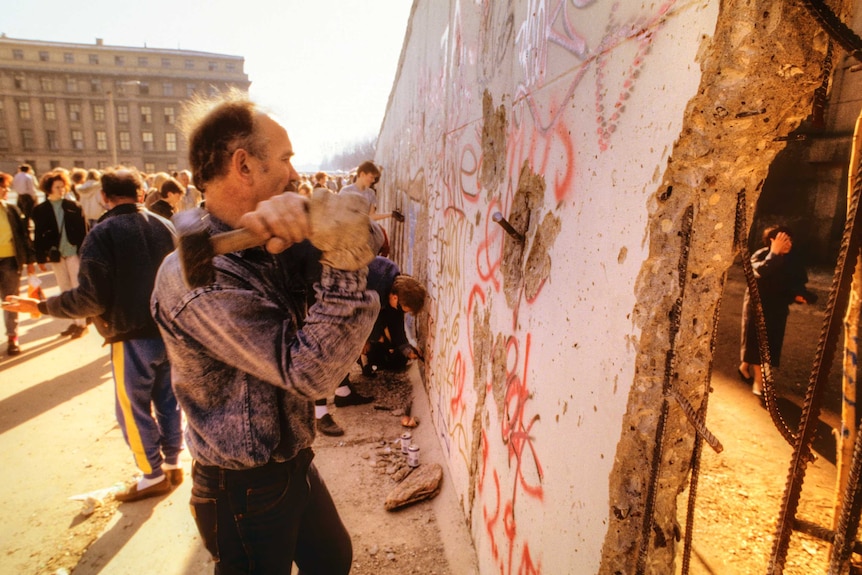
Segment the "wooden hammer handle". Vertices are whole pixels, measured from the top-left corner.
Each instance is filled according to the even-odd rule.
[[[226,254],[262,245],[266,242],[246,228],[239,228],[227,232],[216,234],[210,237],[210,241],[215,255]]]

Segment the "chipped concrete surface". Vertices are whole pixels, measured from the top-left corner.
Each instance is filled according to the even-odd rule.
[[[490,196],[505,177],[506,159],[506,141],[507,121],[505,108],[502,104],[495,109],[493,107],[493,99],[491,94],[487,89],[483,95],[483,115],[484,121],[482,127],[482,161],[481,184]]]
[[[537,216],[539,205],[544,195],[545,185],[543,178],[531,172],[530,167],[525,163],[521,170],[517,188],[510,213],[504,216],[514,230],[524,236],[525,242],[508,234],[504,235],[502,269],[504,284],[504,290],[508,305],[513,308],[517,306],[524,284],[524,256],[527,242],[534,243],[536,223],[533,223]]]

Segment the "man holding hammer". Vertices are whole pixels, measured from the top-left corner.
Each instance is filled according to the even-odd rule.
[[[151,301],[151,310],[165,338],[173,369],[174,391],[187,417],[186,443],[194,459],[191,508],[203,542],[213,556],[216,574],[239,573],[290,574],[293,561],[302,573],[348,574],[352,561],[352,544],[328,491],[313,463],[314,399],[331,394],[358,355],[371,330],[379,308],[377,294],[366,289],[367,267],[380,240],[363,202],[323,192],[308,199],[287,191],[299,177],[291,163],[293,148],[284,127],[241,94],[231,92],[214,102],[200,103],[188,121],[190,166],[206,199],[206,210],[188,210],[174,216],[179,237],[178,250],[163,261]],[[309,285],[315,278],[313,298]]]

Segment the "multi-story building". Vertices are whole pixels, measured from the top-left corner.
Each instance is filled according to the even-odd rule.
[[[115,164],[132,165],[146,172],[179,170],[187,167],[187,144],[177,125],[184,101],[199,93],[207,94],[233,87],[247,90],[250,85],[242,57],[184,50],[107,46],[98,38],[94,45],[11,39],[3,34],[0,38],[0,170],[13,173],[21,163],[30,164],[38,175],[55,167],[104,168]]]

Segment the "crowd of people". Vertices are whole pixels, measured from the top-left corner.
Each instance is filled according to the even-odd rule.
[[[321,173],[302,178],[291,165],[292,145],[284,126],[242,94],[230,93],[201,104],[189,135],[191,172],[145,176],[133,168],[119,166],[105,171],[54,169],[37,179],[26,165],[15,176],[0,174],[0,267],[8,355],[19,355],[18,314],[44,314],[72,321],[65,334],[79,339],[93,324],[110,348],[118,421],[141,476],[116,498],[127,503],[168,493],[184,479],[179,457],[184,442],[193,459],[191,507],[201,538],[214,559],[216,573],[290,573],[294,562],[301,572],[348,573],[352,560],[351,539],[315,466],[311,446],[315,433],[344,434],[325,408],[329,396],[339,408],[373,401],[354,390],[347,375],[356,361],[368,378],[385,369],[401,370],[421,354],[406,340],[404,314],[421,312],[427,295],[422,285],[380,254],[389,252],[384,231],[376,222],[393,214],[378,214],[374,186],[381,172],[372,162],[362,163],[348,186]],[[205,227],[204,242],[214,235],[244,227],[259,244],[198,262],[180,222],[185,210],[198,210],[190,217]],[[22,270],[34,278],[36,266],[55,273],[61,293],[47,298],[21,296]],[[205,286],[190,281],[187,271],[189,264],[211,267]],[[19,195],[16,205],[5,200],[10,187]],[[37,188],[46,195],[39,203]]]
[[[44,173],[37,179],[30,165],[22,164],[14,176],[0,172],[0,195],[9,224],[9,231],[0,230],[1,258],[12,258],[5,263],[0,280],[0,297],[18,294],[21,271],[26,269],[28,278],[34,278],[36,264],[42,272],[50,267],[61,290],[66,291],[79,287],[78,275],[81,260],[79,252],[88,233],[109,210],[102,192],[102,173],[98,170],[56,168]],[[191,171],[185,170],[172,175],[162,172],[147,176],[142,174],[142,184],[136,201],[145,201],[152,211],[169,220],[176,211],[195,207],[201,203],[201,194],[191,183]],[[6,312],[7,355],[17,355],[21,352],[16,319]],[[88,318],[75,318],[61,334],[75,340],[88,332]],[[153,208],[162,193],[167,194],[169,189],[176,193],[167,196],[167,200]],[[15,204],[4,201],[11,190],[18,197]],[[10,241],[12,230],[16,230],[15,242]],[[40,201],[39,192],[44,195],[44,201]]]

